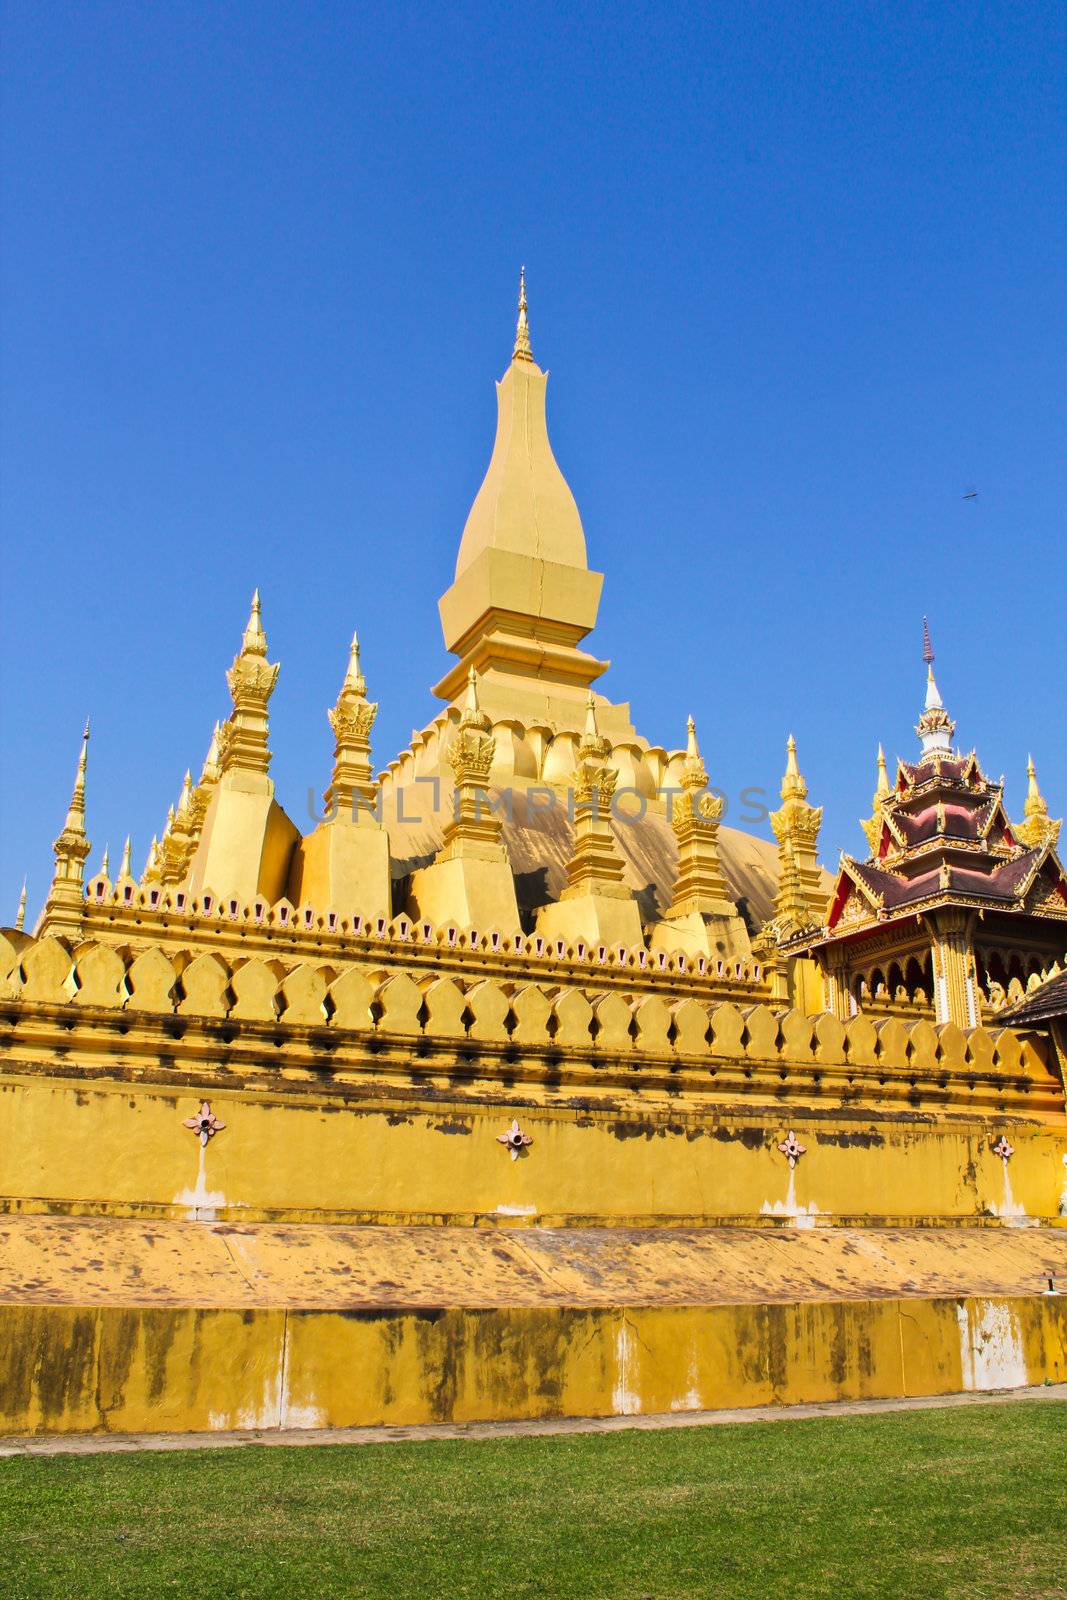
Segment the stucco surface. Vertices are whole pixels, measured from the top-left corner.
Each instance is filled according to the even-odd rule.
[[[339,1310],[749,1304],[904,1297],[1040,1295],[1050,1274],[1067,1289],[1067,1229],[958,1228],[904,1229],[797,1228],[599,1229],[348,1227],[313,1224],[275,1225],[17,1216],[0,1226],[0,1304],[317,1308]]]

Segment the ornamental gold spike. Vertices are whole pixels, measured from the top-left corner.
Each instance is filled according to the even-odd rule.
[[[26,910],[26,901],[27,891],[26,878],[24,877],[22,884],[14,926],[16,931],[22,931],[24,927]]]
[[[533,358],[529,336],[525,279],[525,269],[523,265],[520,271],[520,282],[516,336],[512,359],[532,362]]]

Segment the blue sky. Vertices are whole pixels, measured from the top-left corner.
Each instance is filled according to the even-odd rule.
[[[824,821],[823,859],[861,847],[878,746],[910,756],[922,692],[921,615],[929,612],[945,700],[1019,811],[1030,747],[1055,815],[1067,811],[1067,735],[1064,716],[1066,22],[1055,4],[586,6],[13,3],[6,5],[0,917],[10,919],[25,871],[32,914],[46,891],[85,714],[93,716],[88,819],[95,852],[132,831],[136,865],[228,703],[224,677],[258,583],[272,656],[283,663],[271,724],[279,796],[297,818],[330,777],[328,723],[354,625],[379,713],[374,756],[381,765],[435,709],[428,690],[447,664],[435,608],[492,444],[495,380],[509,356],[518,265],[527,263],[534,353],[550,371],[550,433],[583,515],[592,564],[607,573],[595,649],[615,663],[603,684],[654,742],[679,743],[691,709],[714,782],[729,794],[778,782],[790,729]]]

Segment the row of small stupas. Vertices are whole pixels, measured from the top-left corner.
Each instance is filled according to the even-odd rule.
[[[545,408],[547,376],[532,359],[523,282],[513,358],[498,388],[498,424],[492,458],[462,534],[454,582],[439,604],[446,644],[458,660],[434,691],[447,705],[382,773],[373,773],[369,742],[378,707],[369,699],[355,639],[331,721],[335,756],[325,818],[304,836],[278,803],[269,773],[268,708],[280,668],[269,660],[258,591],[228,681],[233,710],[215,732],[198,780],[186,779],[138,881],[132,875],[128,842],[114,883],[106,863],[90,884],[94,901],[160,889],[189,903],[289,903],[372,923],[402,913],[425,923],[512,933],[521,927],[555,942],[673,952],[737,965],[757,955],[781,985],[777,997],[847,1017],[861,1004],[895,1000],[902,992],[931,1006],[937,1019],[974,1027],[989,1000],[1059,961],[1067,944],[1067,886],[1055,849],[1057,834],[1031,768],[1025,822],[1014,828],[974,755],[960,756],[929,665],[920,762],[901,765],[891,789],[881,753],[868,861],[844,857],[834,886],[816,862],[821,810],[811,805],[790,737],[780,808],[771,817],[777,844],[722,826],[723,800],[710,792],[691,717],[684,749],[653,745],[633,728],[628,707],[592,690],[608,665],[579,647],[595,623],[603,575],[590,571],[579,512],[549,444]],[[55,844],[56,871],[38,930],[77,940],[85,931],[85,796],[87,727],[66,824]]]

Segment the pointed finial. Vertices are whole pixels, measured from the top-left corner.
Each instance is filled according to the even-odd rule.
[[[344,682],[342,686],[342,693],[347,690],[353,691],[357,696],[365,697],[367,688],[366,681],[361,671],[360,650],[357,634],[354,630],[351,641],[349,657]]]
[[[880,743],[878,748],[877,763],[877,783],[875,799],[876,804],[891,792],[887,769],[886,759],[883,745]]]
[[[256,587],[252,599],[249,620],[243,635],[242,646],[242,653],[261,655],[265,656],[267,651],[267,640],[262,626],[260,592]]]
[[[690,714],[687,720],[687,757],[694,760],[700,760],[700,753],[697,741],[694,718]]]
[[[460,728],[474,728],[483,732],[491,729],[491,720],[481,708],[478,691],[478,674],[472,664],[469,670],[460,723]]]
[[[87,751],[90,734],[90,723],[88,717],[85,723],[76,771],[76,776],[66,819],[65,830],[80,834],[84,832],[87,758]]]
[[[119,879],[127,879],[131,877],[131,839],[128,834],[125,839],[119,873]]]
[[[520,271],[520,281],[516,335],[512,360],[533,361],[529,335],[525,278],[525,269],[523,265]]]
[[[934,654],[930,638],[928,622],[924,616],[923,627],[924,648],[923,658],[927,665],[927,685],[923,712],[916,729],[920,737],[924,759],[947,759],[952,757],[952,738],[955,732],[955,726],[946,710],[933,673]]]
[[[219,763],[221,728],[220,723],[216,720],[207,753],[204,760],[199,781],[200,785],[216,781],[219,775]]]
[[[591,690],[587,697],[587,707],[585,723],[585,736],[595,739],[599,738],[599,730],[597,722],[595,696]]]
[[[1048,815],[1049,807],[1039,788],[1033,757],[1029,754],[1027,767],[1028,781],[1028,789],[1027,796],[1024,806],[1024,815],[1028,820],[1034,817],[1044,817]]]
[[[795,797],[804,800],[808,792],[806,783],[799,769],[795,737],[791,733],[787,740],[787,761],[780,792],[783,800]]]
[[[104,878],[109,878],[109,845],[105,844],[101,864],[100,873]]]
[[[1047,844],[1054,847],[1059,837],[1062,822],[1051,819],[1048,802],[1041,792],[1037,779],[1035,766],[1031,754],[1028,758],[1027,769],[1028,783],[1026,799],[1024,805],[1024,822],[1014,829],[1017,840],[1029,848],[1042,847]]]
[[[26,898],[27,894],[26,879],[24,876],[21,889],[16,917],[14,926],[16,931],[22,931],[24,927],[26,908]]]

